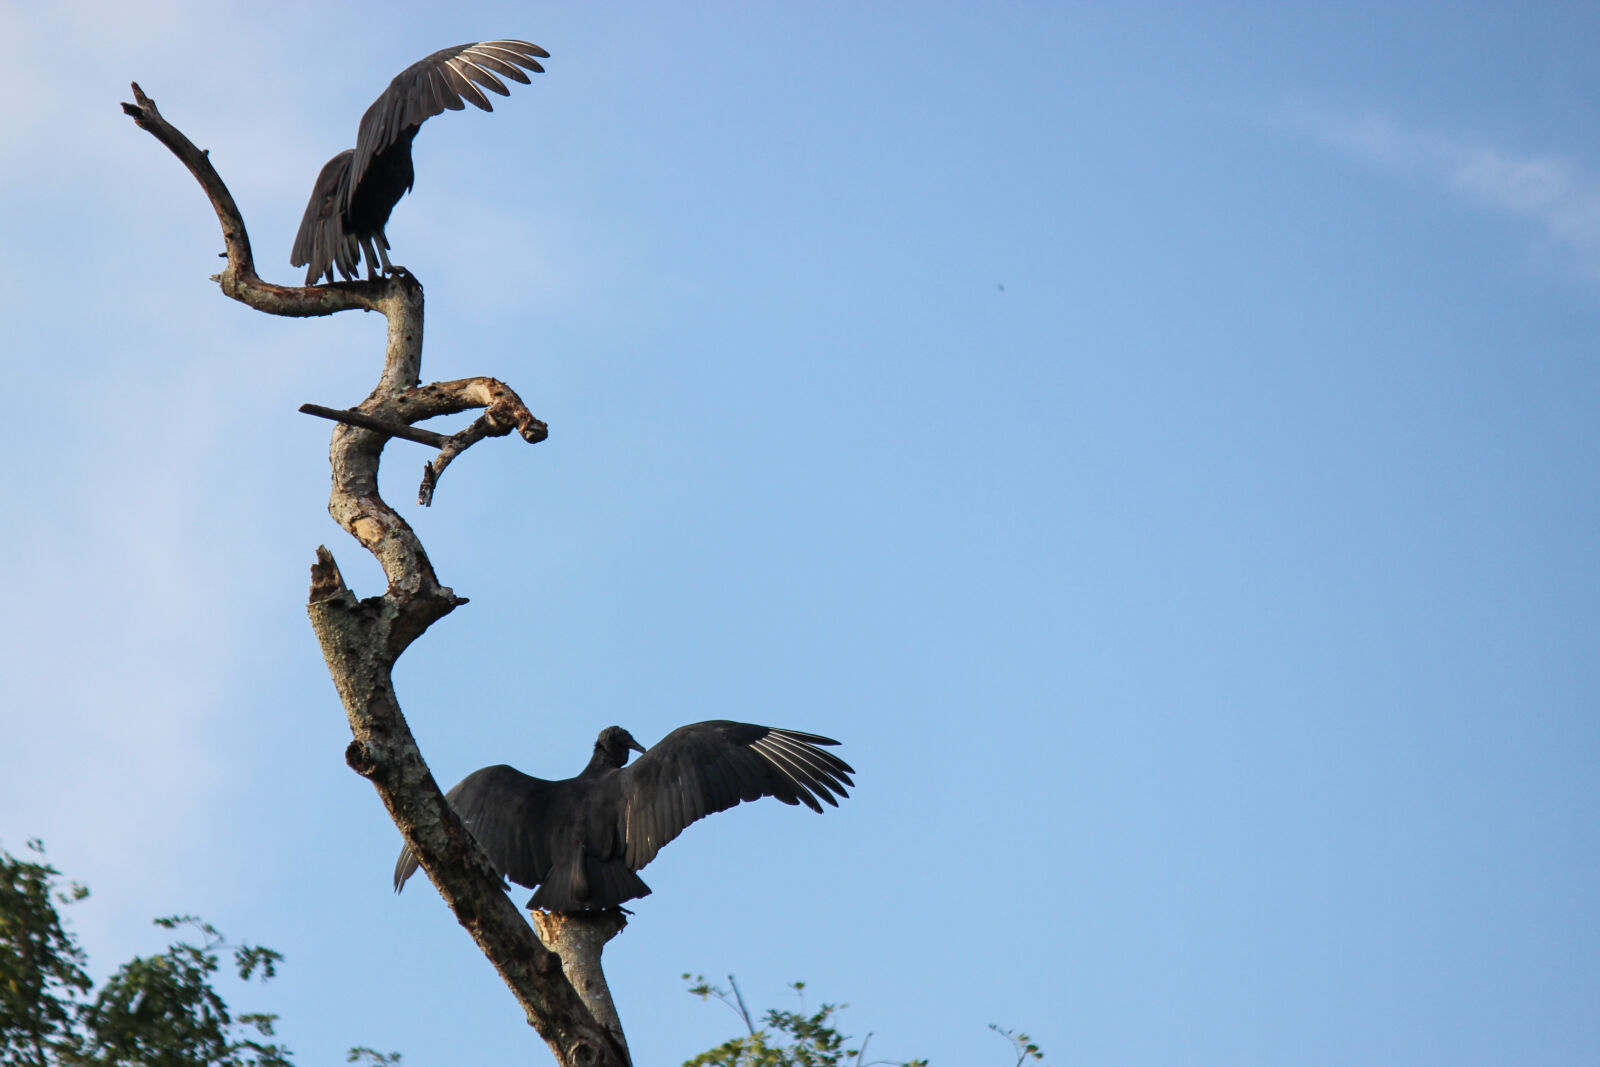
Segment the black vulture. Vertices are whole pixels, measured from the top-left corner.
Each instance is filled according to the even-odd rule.
[[[500,764],[475,771],[450,790],[446,798],[499,872],[521,885],[538,888],[526,906],[565,913],[611,907],[652,892],[636,873],[688,825],[711,813],[766,796],[822,812],[820,801],[835,806],[853,784],[851,766],[818,746],[839,743],[810,733],[718,720],[679,727],[647,752],[626,730],[613,725],[599,733],[589,765],[575,778],[548,782]],[[419,866],[408,846],[400,854],[393,874],[396,893]],[[627,767],[630,750],[643,754]]]
[[[308,265],[306,285],[312,285],[324,276],[333,282],[335,267],[347,280],[357,277],[364,251],[370,277],[375,277],[380,264],[385,273],[392,272],[384,229],[393,207],[415,181],[410,146],[422,122],[447,110],[463,110],[465,100],[488,112],[493,109],[482,88],[504,96],[510,93],[497,74],[527,85],[530,80],[524,71],[543,72],[538,59],[549,57],[543,48],[521,40],[500,40],[457,45],[434,53],[405,69],[367,110],[361,119],[355,148],[338,153],[320,171],[291,252],[291,266]]]

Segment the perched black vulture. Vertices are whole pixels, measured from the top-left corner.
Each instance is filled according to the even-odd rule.
[[[839,743],[813,734],[728,721],[709,721],[678,728],[647,752],[627,731],[614,725],[600,732],[589,765],[575,778],[549,782],[501,765],[479,769],[449,791],[447,799],[497,869],[514,882],[537,889],[527,907],[567,912],[611,907],[652,892],[635,872],[648,864],[665,844],[703,816],[765,796],[823,811],[820,801],[835,806],[853,784],[851,766],[818,746]],[[419,865],[408,847],[401,850],[393,880],[398,893]],[[630,750],[644,754],[626,768]]]
[[[410,146],[422,122],[446,110],[463,110],[465,100],[488,112],[493,109],[482,88],[506,96],[510,92],[497,74],[527,85],[530,80],[524,71],[543,72],[538,59],[549,56],[540,46],[514,39],[463,44],[436,52],[404,70],[362,116],[355,149],[340,152],[320,171],[292,249],[291,266],[308,265],[306,285],[312,285],[324,276],[333,282],[335,268],[348,280],[357,276],[364,251],[370,278],[381,268],[386,273],[392,272],[384,229],[393,207],[415,181]]]

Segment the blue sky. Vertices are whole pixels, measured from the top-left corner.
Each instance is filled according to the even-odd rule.
[[[73,925],[102,966],[162,944],[148,917],[184,910],[288,954],[280,978],[233,1001],[278,1012],[301,1063],[333,1062],[352,1043],[402,1050],[413,1066],[544,1057],[511,1000],[425,884],[389,893],[397,836],[369,787],[342,764],[347,730],[302,609],[314,547],[329,544],[358,593],[377,591],[378,570],[325,515],[327,427],[294,408],[355,403],[377,378],[384,328],[369,314],[299,322],[259,316],[215,292],[217,226],[192,179],[117,109],[135,78],[212,158],[240,201],[266,276],[289,283],[288,250],[314,176],[395,72],[439,46],[503,35],[548,47],[548,72],[496,108],[431,121],[416,142],[417,185],[388,228],[396,254],[428,287],[426,377],[500,376],[552,427],[547,443],[487,442],[450,468],[432,510],[410,507],[425,450],[392,444],[384,488],[418,527],[445,582],[472,599],[407,654],[396,677],[403,705],[441,782],[498,761],[550,778],[575,773],[600,727],[619,722],[649,744],[683,722],[731,717],[838,736],[861,788],[838,812],[750,804],[690,829],[644,873],[653,887],[607,964],[638,1062],[674,1064],[734,1032],[735,1019],[682,993],[679,973],[737,974],[752,1001],[774,1005],[801,978],[885,1058],[1005,1063],[988,1022],[1028,1029],[1059,1064],[1589,1064],[1600,1056],[1600,935],[1596,328],[1600,323],[1600,16],[1580,5],[1234,5],[720,4],[204,5],[184,2],[0,6],[0,291],[12,388],[4,543],[15,604],[0,653],[0,843],[44,837],[57,864],[94,888]]]

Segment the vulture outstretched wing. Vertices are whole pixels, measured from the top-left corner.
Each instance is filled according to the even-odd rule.
[[[484,768],[468,776],[445,796],[499,872],[513,881],[538,888],[528,906],[566,912],[616,906],[651,891],[635,873],[690,824],[707,815],[766,795],[820,812],[854,787],[851,766],[822,748],[838,742],[813,734],[728,721],[708,721],[677,729],[627,767],[628,751],[641,748],[627,732],[615,726],[601,732],[588,767],[575,778],[550,782],[502,765]],[[408,848],[402,850],[394,872],[397,892],[418,866]]]
[[[846,762],[817,746],[839,744],[831,739],[802,732],[720,720],[680,727],[619,773],[621,790],[618,824],[625,843],[625,863],[636,871],[650,862],[659,850],[699,818],[768,795],[790,805],[803,803],[820,814],[823,802],[837,807],[835,796],[845,797],[854,771]]]
[[[493,108],[483,88],[506,97],[510,91],[496,74],[526,85],[531,81],[523,71],[544,72],[538,60],[550,54],[538,45],[518,40],[499,40],[458,45],[435,52],[402,71],[362,116],[342,207],[348,209],[354,189],[360,183],[374,158],[396,143],[403,131],[447,110],[463,110],[466,101],[488,112]]]
[[[473,772],[449,791],[445,798],[503,877],[530,887],[543,881],[552,867],[551,833],[552,817],[559,818],[561,787],[568,784],[531,777],[507,765],[495,765]],[[397,893],[419,866],[409,847],[403,848],[395,868],[394,885]]]
[[[306,285],[312,285],[325,275],[331,282],[335,272],[348,279],[358,276],[364,244],[369,266],[375,272],[379,261],[388,272],[387,240],[383,232],[393,206],[413,183],[409,141],[421,123],[445,110],[463,110],[467,101],[488,112],[493,109],[485,90],[504,96],[510,93],[501,76],[528,85],[527,71],[543,72],[539,59],[549,57],[544,48],[518,39],[463,44],[436,52],[403,70],[364,114],[359,124],[356,147],[337,154],[320,172],[291,250],[290,265],[308,267]]]

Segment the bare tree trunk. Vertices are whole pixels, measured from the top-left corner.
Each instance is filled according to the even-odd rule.
[[[467,601],[440,584],[415,531],[378,495],[377,478],[382,449],[392,435],[426,440],[441,450],[425,470],[419,497],[427,504],[447,464],[476,441],[517,431],[530,444],[544,439],[547,430],[507,385],[487,376],[420,386],[423,321],[423,288],[411,275],[309,287],[282,287],[257,277],[243,220],[228,190],[206,156],[160,115],[154,103],[134,84],[135,104],[122,104],[124,111],[171,150],[201,183],[221,223],[228,263],[216,279],[225,295],[269,314],[315,317],[356,308],[384,313],[389,327],[382,375],[374,391],[351,412],[319,407],[314,413],[339,420],[330,447],[333,484],[329,507],[333,519],[379,560],[389,583],[384,595],[358,600],[345,584],[330,551],[318,547],[307,609],[353,733],[346,762],[373,784],[405,840],[458,919],[494,966],[563,1067],[630,1067],[629,1054],[599,966],[600,946],[622,928],[622,916],[539,916],[550,946],[541,943],[504,891],[502,881],[446,803],[416,744],[395,696],[391,671],[400,654],[435,621]],[[469,428],[449,437],[408,429],[416,421],[476,408],[484,412]]]

